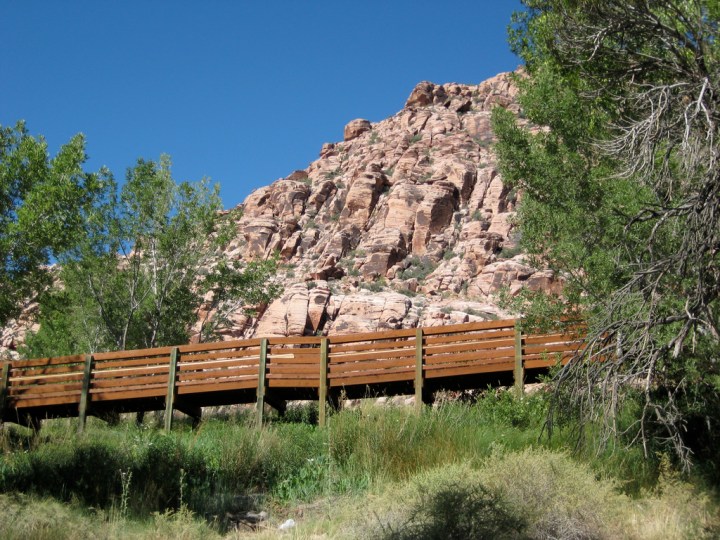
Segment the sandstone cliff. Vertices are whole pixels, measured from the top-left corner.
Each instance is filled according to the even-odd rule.
[[[248,260],[279,254],[282,262],[279,278],[286,287],[282,297],[263,310],[258,320],[237,312],[232,318],[232,327],[223,332],[225,339],[263,335],[333,334],[447,324],[507,316],[497,305],[497,293],[504,287],[515,293],[522,287],[556,289],[560,285],[549,271],[530,268],[517,253],[512,221],[518,194],[504,186],[496,168],[490,119],[491,109],[498,106],[517,112],[516,91],[508,74],[501,74],[477,85],[419,83],[399,113],[376,124],[359,118],[345,125],[344,141],[322,145],[319,157],[307,167],[250,194],[242,204],[226,213],[236,226],[237,236],[224,254],[230,258]],[[21,341],[23,329],[32,324],[32,309],[20,324],[4,330],[0,347]]]
[[[498,307],[496,295],[504,286],[514,293],[522,287],[552,289],[560,287],[552,273],[529,268],[517,252],[512,220],[518,195],[504,186],[497,170],[490,121],[491,109],[497,105],[517,112],[516,91],[508,74],[501,74],[478,85],[419,83],[399,113],[376,124],[359,118],[345,125],[344,141],[322,145],[319,158],[305,168],[254,192],[232,213],[239,233],[228,255],[247,259],[280,253],[285,294],[266,309],[258,321],[243,319],[227,336],[331,334],[436,325],[505,316]]]

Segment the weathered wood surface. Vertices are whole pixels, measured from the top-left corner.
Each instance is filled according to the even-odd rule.
[[[109,410],[135,411],[166,410],[166,427],[170,426],[172,410],[195,410],[199,407],[223,403],[257,403],[259,423],[266,403],[281,403],[284,399],[321,397],[323,420],[326,400],[336,399],[341,391],[414,392],[419,401],[432,381],[434,388],[470,375],[507,374],[515,380],[516,389],[521,390],[526,371],[568,362],[582,345],[581,328],[573,328],[567,333],[522,335],[514,319],[425,328],[325,337],[275,337],[48,358],[4,362],[1,407],[4,422],[30,417],[37,419],[56,417],[79,416],[82,428],[86,414]]]

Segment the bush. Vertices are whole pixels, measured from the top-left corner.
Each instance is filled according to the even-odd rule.
[[[616,538],[623,534],[622,524],[617,522],[617,517],[629,504],[629,500],[619,493],[617,484],[609,480],[597,479],[594,472],[586,465],[578,463],[565,453],[541,449],[528,448],[518,452],[505,452],[498,448],[485,462],[479,472],[480,480],[489,489],[503,496],[516,511],[527,519],[530,538]]]
[[[402,272],[401,279],[408,279],[415,278],[419,280],[419,281],[424,279],[434,271],[437,265],[427,256],[418,256],[412,255],[408,260],[409,266]]]
[[[410,540],[417,539],[438,540],[455,539],[460,540],[490,538],[499,540],[521,538],[526,525],[523,519],[516,514],[498,495],[490,492],[481,485],[467,486],[451,483],[436,490],[420,492],[419,500],[415,503],[407,521],[395,529],[390,525],[384,527],[381,535],[384,540]]]

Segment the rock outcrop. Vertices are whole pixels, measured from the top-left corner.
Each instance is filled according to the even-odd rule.
[[[223,337],[350,333],[488,319],[507,315],[497,306],[497,294],[505,288],[514,295],[524,287],[560,291],[561,283],[551,272],[532,268],[517,251],[512,219],[519,195],[505,187],[496,166],[490,118],[492,108],[500,106],[517,113],[516,90],[508,74],[501,74],[477,85],[419,83],[400,112],[375,124],[361,119],[351,121],[344,128],[344,141],[323,144],[318,158],[307,167],[250,194],[239,207],[226,213],[237,229],[237,238],[231,242],[225,255],[236,260],[252,260],[278,254],[282,262],[279,277],[285,287],[284,295],[266,308],[258,321],[238,313],[238,326],[228,329]]]

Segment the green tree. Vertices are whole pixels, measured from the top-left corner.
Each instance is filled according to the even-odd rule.
[[[84,136],[77,135],[61,148],[55,157],[50,159],[46,142],[42,137],[36,138],[30,135],[22,121],[12,127],[0,127],[0,262],[0,325],[4,325],[21,311],[23,303],[48,287],[53,281],[48,265],[77,243],[84,233],[86,217],[105,193],[108,177],[107,171],[94,174],[84,172],[82,167],[86,160]]]
[[[281,288],[273,280],[275,260],[253,262],[242,268],[238,262],[225,260],[222,249],[234,233],[230,222],[220,216],[221,204],[217,186],[212,187],[207,181],[177,183],[172,179],[169,158],[163,155],[159,162],[140,160],[129,171],[121,190],[116,188],[88,219],[86,236],[80,244],[61,259],[60,280],[63,286],[41,300],[40,331],[27,339],[27,355],[38,356],[151,347],[187,342],[200,317],[203,327],[195,329],[205,340],[223,325],[228,310],[266,303],[279,294]]]
[[[510,32],[511,48],[525,60],[526,73],[517,77],[524,116],[539,129],[521,125],[505,111],[494,112],[494,125],[500,141],[497,148],[504,180],[525,190],[519,213],[523,244],[533,256],[565,276],[569,285],[563,298],[532,298],[526,309],[581,310],[591,325],[587,351],[573,360],[558,376],[558,412],[571,407],[585,421],[600,420],[610,433],[619,431],[618,414],[627,396],[640,392],[642,406],[630,433],[645,444],[669,444],[687,464],[692,450],[703,451],[692,438],[717,431],[720,340],[720,125],[720,53],[717,35],[720,4],[716,1],[525,0],[526,11],[515,15]]]

